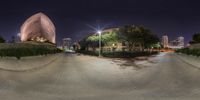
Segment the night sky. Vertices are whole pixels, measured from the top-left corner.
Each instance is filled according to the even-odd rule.
[[[56,27],[57,35],[57,41],[60,45],[61,39],[67,37],[71,38],[75,41],[80,39],[86,36],[94,31],[90,26],[98,27],[96,26],[104,27],[108,27],[125,25],[130,24],[138,25],[142,25],[152,29],[152,31],[160,36],[164,34],[169,35],[171,40],[178,36],[183,35],[186,39],[186,43],[190,40],[193,34],[200,31],[200,2],[196,1],[188,0],[4,0],[6,1],[1,0],[0,7],[0,34],[7,39],[11,39],[11,36],[16,35],[20,32],[20,28],[23,23],[27,18],[36,13],[41,12],[45,13],[52,20]]]

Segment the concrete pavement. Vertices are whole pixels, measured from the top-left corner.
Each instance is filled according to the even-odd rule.
[[[26,57],[23,57],[19,60],[18,61],[16,57],[4,57],[0,59],[0,70],[11,71],[19,72],[30,71],[36,70],[40,68],[44,67],[52,63],[58,59],[62,54],[58,54],[54,55],[50,55],[42,56]]]
[[[185,63],[172,53],[161,54],[154,57],[150,58],[148,62],[140,63],[133,64],[132,66],[121,65],[115,62],[111,59],[105,59],[94,57],[72,54],[66,54],[60,55],[59,59],[45,67],[34,71],[28,72],[18,72],[0,71],[0,98],[3,100],[199,100],[200,96],[200,70],[196,68],[190,66],[189,64]]]
[[[180,57],[178,58],[184,61],[184,62],[190,64],[192,66],[200,69],[200,57],[195,56],[191,55],[181,54],[176,54],[177,57]]]

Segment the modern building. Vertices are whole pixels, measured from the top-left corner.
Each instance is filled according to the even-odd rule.
[[[70,38],[64,38],[63,41],[63,50],[68,51],[66,50],[71,50],[72,44],[72,39]]]
[[[175,40],[171,41],[170,42],[169,48],[176,49],[180,49],[185,47],[184,44],[185,46],[184,41],[184,37],[180,36],[181,37],[177,37]]]
[[[169,40],[167,35],[163,35],[165,36],[162,36],[162,42],[163,48],[169,48]]]
[[[184,37],[181,36],[177,38],[179,44],[178,45],[179,47],[184,48],[185,44],[184,43]]]
[[[34,15],[27,19],[21,27],[21,35],[20,33],[21,40],[22,42],[26,41],[30,41],[45,42],[56,43],[56,34],[55,27],[51,20],[50,21],[49,17],[42,13],[38,13]]]

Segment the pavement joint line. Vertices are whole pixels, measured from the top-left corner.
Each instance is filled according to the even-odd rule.
[[[175,54],[178,55],[178,56],[175,56],[185,63],[191,66],[192,67],[200,70],[200,67],[194,66],[196,65],[191,64],[184,60],[180,57],[179,56],[179,54]]]

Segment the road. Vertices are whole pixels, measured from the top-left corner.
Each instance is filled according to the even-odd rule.
[[[40,69],[28,72],[18,72],[0,71],[0,99],[3,100],[162,100],[199,100],[200,96],[200,70],[184,62],[178,58],[175,54],[171,53],[161,54],[151,58],[151,63],[142,65],[142,64],[135,66],[121,66],[112,60],[73,54],[64,54],[59,57],[56,61],[47,66]]]

